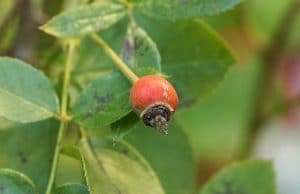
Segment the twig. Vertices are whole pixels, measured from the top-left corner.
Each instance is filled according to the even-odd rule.
[[[7,28],[12,21],[14,19],[15,19],[18,14],[17,14],[19,11],[20,6],[21,8],[22,0],[17,0],[14,4],[10,11],[6,16],[2,22],[2,24],[0,26],[0,39],[4,37],[3,36]],[[10,49],[6,49],[4,50],[0,50],[0,55],[6,55],[8,50]]]
[[[275,76],[279,67],[282,56],[284,51],[287,44],[289,34],[292,26],[300,9],[300,0],[294,0],[290,5],[285,14],[280,24],[269,45],[263,54],[263,64],[261,75],[261,79],[257,89],[257,93],[256,100],[254,106],[253,116],[250,122],[250,133],[248,137],[249,141],[246,146],[244,154],[248,155],[253,145],[257,135],[261,126],[268,117],[270,113],[272,95],[274,87],[274,82]]]
[[[1,37],[5,30],[8,25],[13,18],[15,18],[16,14],[16,13],[18,10],[20,6],[20,4],[22,0],[17,0],[14,5],[13,8],[12,7],[9,13],[8,13],[2,22],[2,24],[0,26],[0,37]]]
[[[37,34],[37,28],[38,24],[35,21],[32,14],[32,2],[29,0],[19,0],[17,11],[19,18],[19,29],[16,34],[14,42],[9,52],[9,55],[14,57],[19,58],[25,61],[32,63],[35,58]]]
[[[128,79],[130,81],[133,83],[137,81],[139,78],[122,60],[110,47],[101,37],[96,34],[91,34],[90,36],[103,50],[113,61],[118,68]]]

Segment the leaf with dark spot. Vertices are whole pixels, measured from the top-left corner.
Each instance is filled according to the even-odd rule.
[[[161,61],[159,52],[156,45],[148,35],[143,29],[135,24],[132,24],[128,26],[127,32],[120,55],[124,62],[132,68],[135,72],[141,76],[149,72],[144,72],[139,70],[143,68],[152,69],[153,72],[160,72],[161,68]]]
[[[92,82],[82,93],[77,100],[72,110],[72,114],[76,122],[85,127],[91,129],[100,127],[108,125],[114,122],[127,114],[132,110],[131,106],[129,102],[129,94],[130,84],[123,75],[117,72],[111,72],[103,75],[97,79]]]
[[[40,194],[44,193],[48,182],[52,161],[53,154],[57,136],[58,123],[54,120],[46,120],[38,122],[23,125],[19,125],[9,129],[9,130],[0,131],[0,168],[8,168],[12,169],[17,170],[25,174],[31,179],[33,180],[36,185],[37,189]]]
[[[254,161],[247,161],[235,164],[231,166],[226,168],[222,171],[204,186],[200,194],[275,194],[275,184],[274,173],[272,169],[272,164],[268,161],[252,160]]]
[[[21,163],[24,165],[27,163],[28,159],[26,155],[23,151],[19,151],[18,153]]]

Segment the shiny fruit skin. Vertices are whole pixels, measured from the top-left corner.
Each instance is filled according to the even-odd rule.
[[[144,110],[148,107],[155,104],[163,104],[170,107],[172,113],[176,110],[178,103],[178,98],[177,93],[173,86],[165,79],[159,76],[155,75],[149,75],[141,77],[138,81],[136,81],[131,89],[130,94],[130,98],[133,108],[141,113]]]

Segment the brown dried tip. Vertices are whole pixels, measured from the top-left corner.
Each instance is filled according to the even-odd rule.
[[[148,126],[156,128],[158,132],[159,132],[162,134],[168,134],[168,122],[172,113],[172,111],[168,106],[161,104],[157,104],[147,108],[141,113],[141,117],[145,125]]]

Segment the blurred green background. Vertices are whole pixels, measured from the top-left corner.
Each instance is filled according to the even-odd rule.
[[[293,0],[247,0],[228,12],[214,16],[208,16],[201,18],[220,34],[238,57],[240,61],[231,68],[223,83],[214,91],[194,106],[180,111],[176,114],[176,119],[183,128],[191,144],[197,163],[196,170],[197,178],[196,182],[199,187],[223,167],[234,161],[256,157],[273,159],[277,176],[278,194],[295,194],[300,193],[300,157],[300,109],[299,105],[300,99],[300,10],[289,19],[293,20],[290,25],[286,25],[286,17],[292,9]],[[44,22],[48,17],[56,14],[65,6],[70,6],[74,1],[47,0],[49,6],[44,6],[41,0],[33,0],[32,17],[36,19],[27,25],[21,17],[25,17],[19,9],[20,15],[8,16],[14,6],[14,1],[2,1],[0,3],[0,55],[7,55],[17,57],[29,62],[33,62],[39,68],[44,68],[47,73],[46,63],[55,59],[60,49],[49,43],[54,42],[52,38],[36,30],[21,33],[22,25],[37,26]],[[80,180],[81,173],[73,170],[81,167],[79,162],[67,156],[62,156],[58,172],[58,182],[63,182]],[[277,46],[281,47],[275,62],[266,57],[268,51]],[[285,43],[278,44],[277,33],[283,28],[287,28]],[[263,81],[269,76],[273,77],[266,86]],[[265,66],[273,66],[271,71]],[[47,16],[41,11],[44,10]]]

